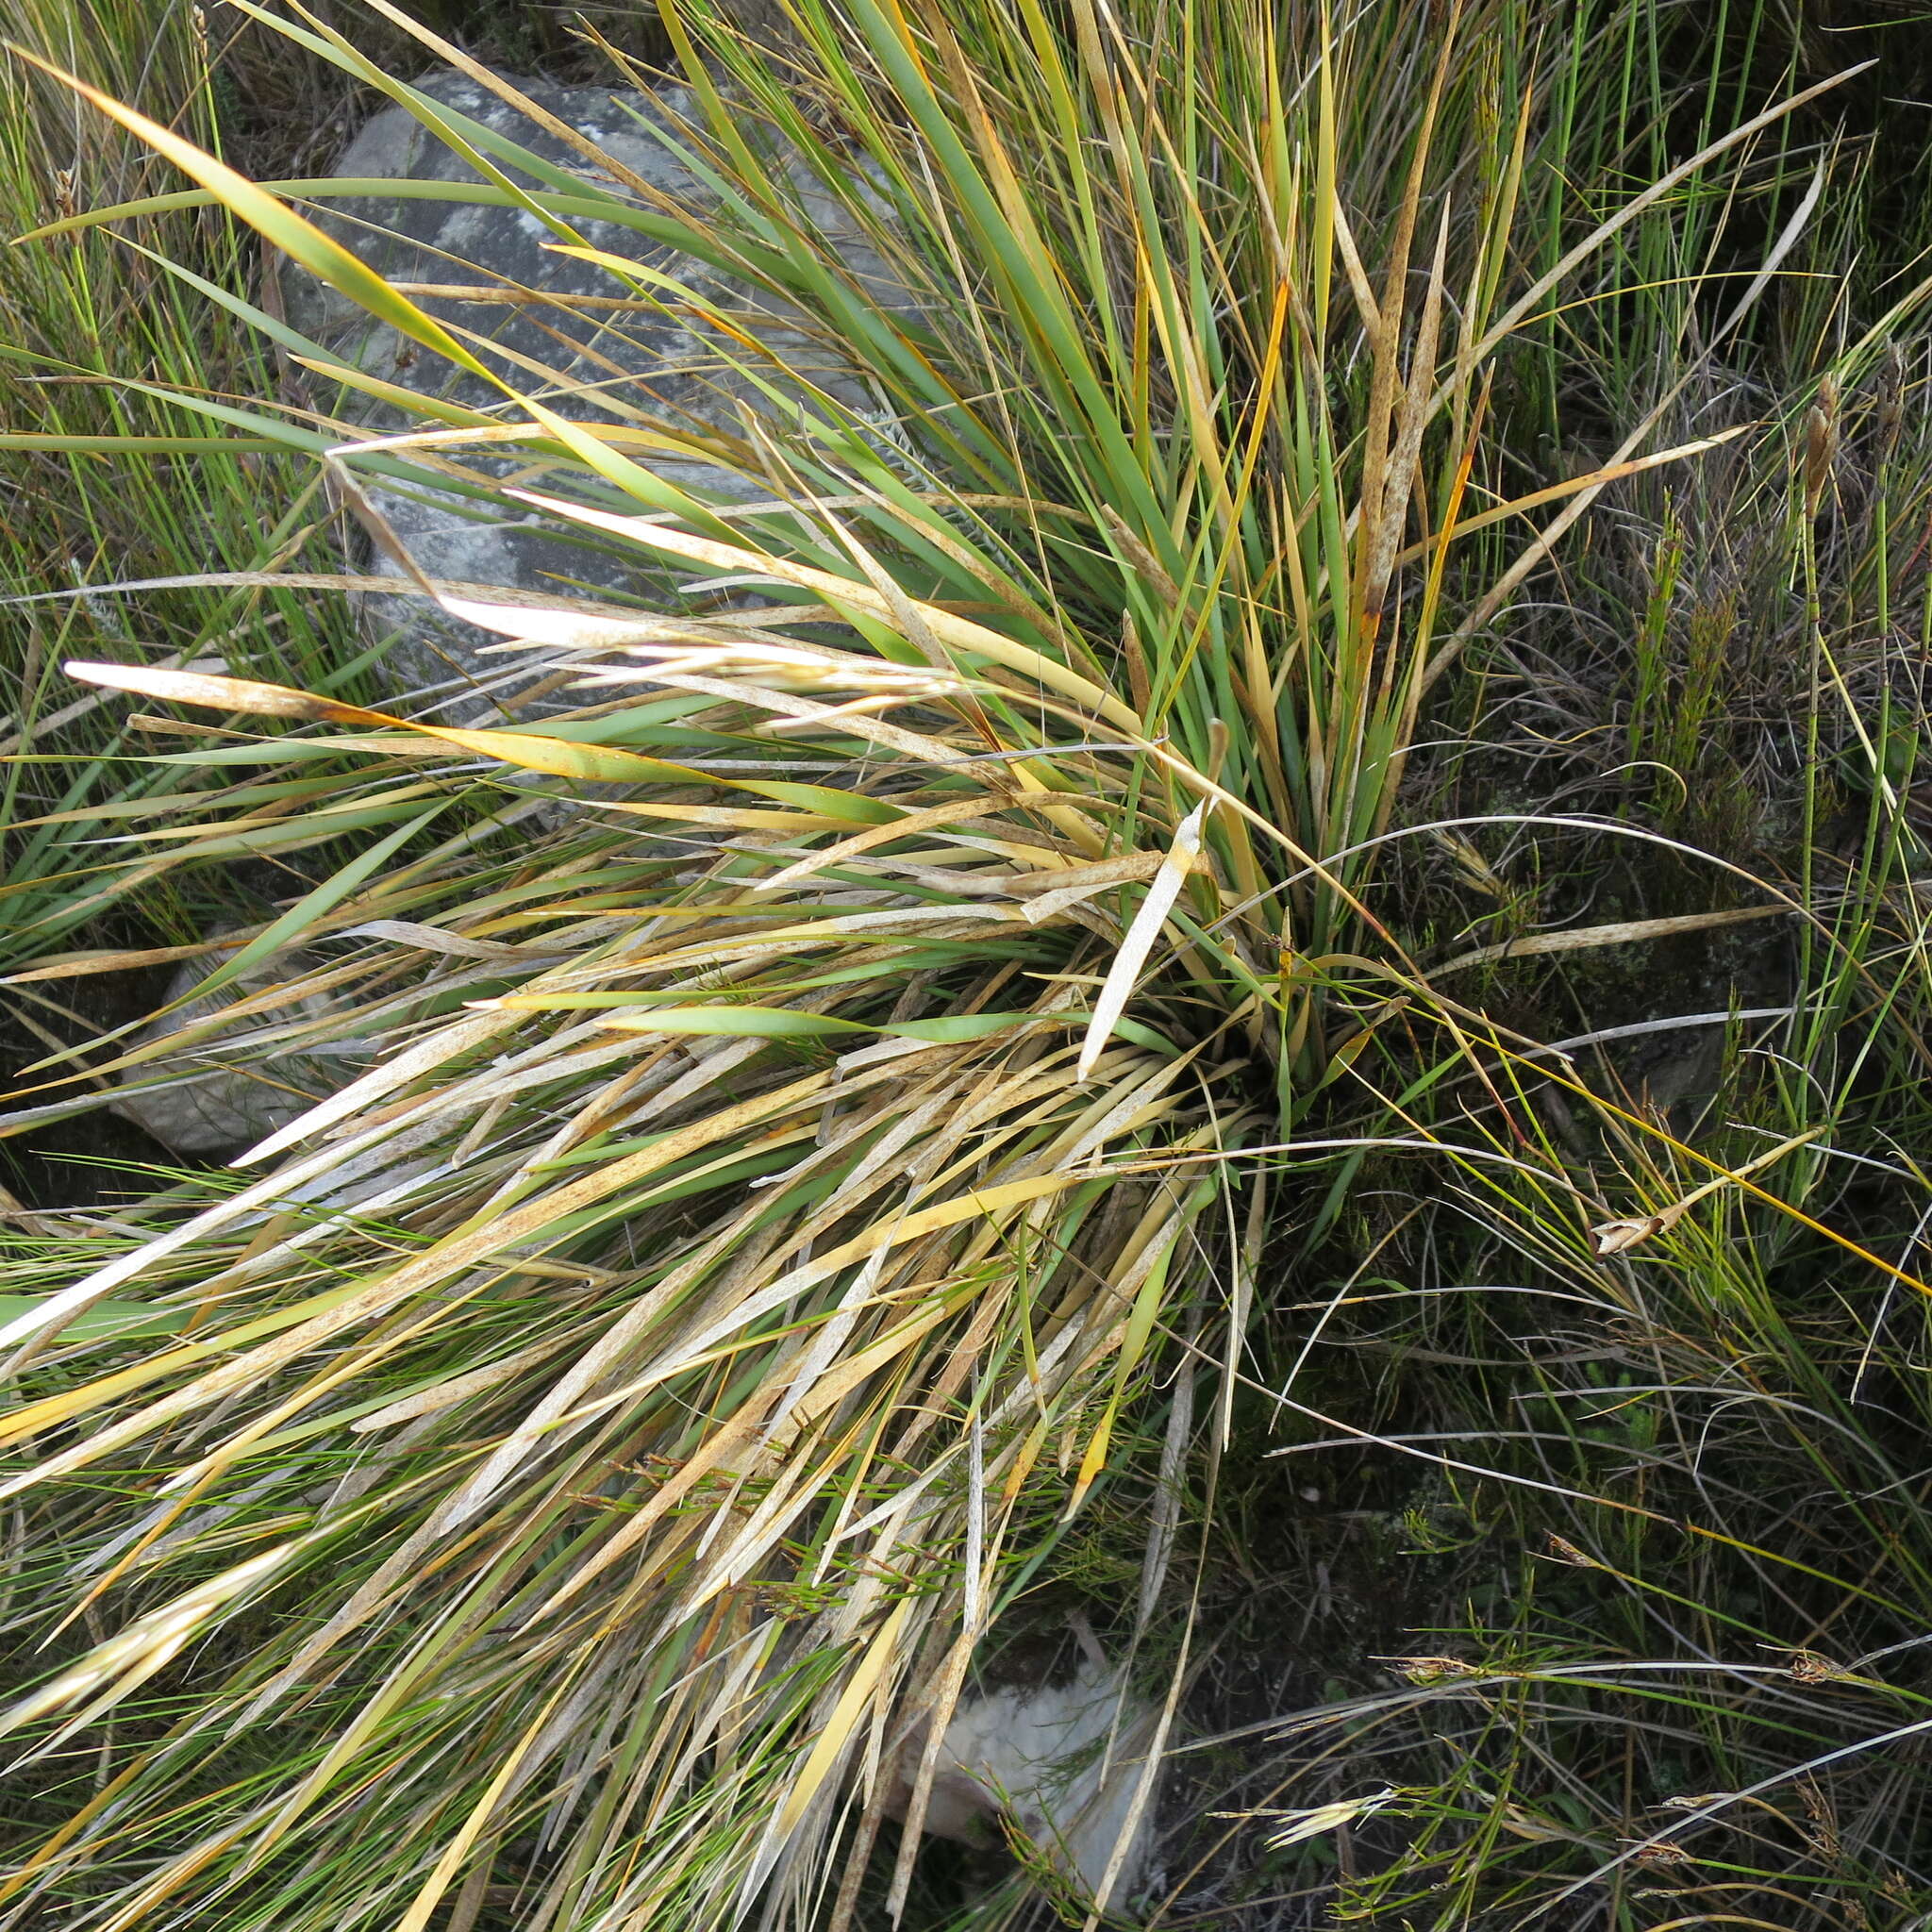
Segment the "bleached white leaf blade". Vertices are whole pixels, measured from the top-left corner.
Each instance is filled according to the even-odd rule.
[[[1177,829],[1167,857],[1155,876],[1107,975],[1086,1034],[1076,1070],[1076,1079],[1087,1080],[1131,998],[1141,971],[1187,877],[1194,869],[1199,857],[1201,829],[1208,805],[1204,802],[1188,814]]]

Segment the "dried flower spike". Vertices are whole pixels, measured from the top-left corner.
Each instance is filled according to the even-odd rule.
[[[1821,379],[1817,401],[1807,413],[1805,473],[1806,512],[1807,519],[1817,516],[1836,455],[1839,434],[1839,391],[1835,380],[1828,375]]]

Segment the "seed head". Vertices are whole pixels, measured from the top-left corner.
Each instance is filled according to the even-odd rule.
[[[1805,472],[1806,517],[1816,518],[1830,475],[1838,445],[1839,391],[1835,380],[1827,375],[1820,381],[1817,401],[1807,413]]]

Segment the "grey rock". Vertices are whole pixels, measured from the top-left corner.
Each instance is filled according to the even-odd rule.
[[[1037,1842],[1047,1862],[1096,1893],[1123,1840],[1126,1840],[1109,1898],[1118,1906],[1141,1889],[1154,1847],[1159,1773],[1136,1820],[1137,1801],[1160,1712],[1133,1691],[1121,1673],[1086,1658],[1068,1681],[1010,1683],[961,1700],[949,1723],[937,1757],[923,1828],[929,1834],[986,1847],[1002,1843],[1002,1812]],[[928,1735],[923,1723],[906,1739],[888,1767],[883,1801],[886,1816],[905,1818]]]
[[[775,398],[733,367],[716,335],[670,304],[609,307],[637,299],[612,271],[554,251],[558,235],[527,209],[396,195],[331,201],[318,220],[388,280],[527,295],[519,301],[417,298],[491,366],[567,419],[618,421],[638,410],[666,430],[706,438],[716,461],[636,456],[664,480],[713,500],[764,496],[751,425],[780,433],[798,426],[802,385],[780,378]],[[639,560],[449,490],[374,480],[365,483],[371,507],[425,576],[548,594],[648,592]],[[586,220],[575,231],[584,244],[671,276],[732,315],[828,394],[879,429],[878,444],[891,449],[896,429],[833,345],[816,341],[796,309],[618,224]],[[532,679],[515,653],[481,653],[495,638],[447,617],[419,595],[364,599],[364,635],[396,638],[383,661],[391,697],[441,690],[450,715],[474,718]],[[683,89],[651,96],[518,78],[513,84],[542,108],[587,136],[654,192],[686,208],[705,208],[710,192],[672,144],[672,122],[695,105]],[[501,391],[377,322],[346,298],[302,275],[291,275],[283,293],[291,324],[367,375],[416,395],[481,409],[507,409]],[[480,173],[399,105],[376,113],[339,159],[337,176],[471,183]],[[425,94],[542,158],[636,201],[636,195],[475,81],[439,74],[414,83]],[[890,271],[849,213],[790,164],[803,210],[852,273],[887,302],[899,302]],[[378,434],[417,425],[396,406],[347,389],[328,407]],[[518,464],[467,445],[458,453],[465,466],[501,477]],[[401,581],[405,567],[376,544],[365,567]]]
[[[312,972],[321,962],[307,954],[282,954],[265,960],[210,996],[190,997],[220,961],[215,958],[190,961],[178,971],[169,988],[167,1003],[188,1002],[141,1031],[134,1043],[141,1047],[187,1034],[181,1048],[130,1071],[108,1103],[108,1110],[134,1124],[173,1152],[196,1158],[233,1154],[275,1132],[361,1072],[375,1050],[353,1042],[329,1042],[327,1051],[291,1049],[264,1051],[258,1038],[250,1051],[242,1044],[248,1035],[285,1031],[291,1021],[317,1019],[331,1010],[327,996],[309,995],[241,1017],[232,1026],[203,1030],[231,1006]]]

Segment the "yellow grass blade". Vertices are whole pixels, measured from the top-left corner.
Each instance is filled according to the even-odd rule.
[[[891,601],[874,589],[812,567],[694,535],[648,519],[614,515],[528,491],[515,491],[517,497],[570,520],[616,534],[719,571],[766,576],[812,591],[833,602],[847,605],[889,625],[894,624]],[[1061,693],[1120,728],[1138,731],[1141,726],[1136,715],[1114,696],[1071,670],[971,620],[910,599],[907,600],[937,639],[950,647],[973,652]]]
[[[270,193],[185,139],[25,48],[11,44],[10,51],[67,87],[179,167],[273,244],[324,281],[408,338],[500,388],[506,387],[441,325],[396,293],[360,259]]]
[[[774,1838],[782,1840],[795,1829],[843,1754],[864,1710],[897,1653],[900,1638],[912,1607],[910,1600],[903,1600],[895,1606],[847,1682],[800,1772],[791,1779],[785,1802],[773,1827]]]

